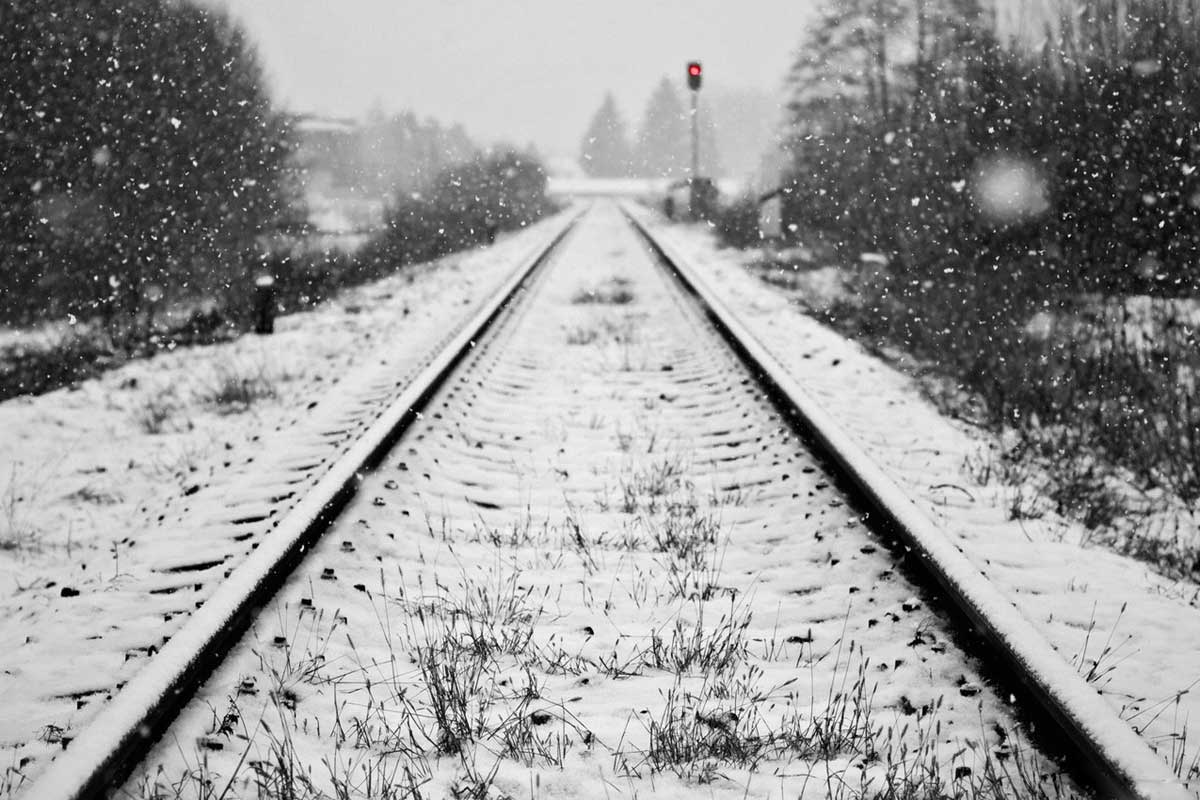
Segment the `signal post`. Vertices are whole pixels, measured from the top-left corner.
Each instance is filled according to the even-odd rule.
[[[689,216],[693,219],[704,219],[708,217],[715,199],[715,191],[711,181],[700,177],[699,158],[699,130],[698,97],[702,82],[703,70],[700,61],[692,61],[687,64],[687,83],[691,97],[691,166],[689,178]]]
[[[690,177],[693,182],[699,177],[699,142],[698,113],[698,95],[702,80],[702,66],[699,61],[688,62],[687,69],[687,80],[691,98],[691,168]]]

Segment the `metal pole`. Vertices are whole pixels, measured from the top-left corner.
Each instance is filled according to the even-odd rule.
[[[694,89],[691,92],[691,134],[692,142],[691,175],[688,188],[688,218],[692,220],[700,219],[703,215],[699,193],[699,148],[698,109],[698,90]]]
[[[698,127],[698,90],[691,90],[691,114],[692,146],[691,176],[693,183],[699,176],[699,145],[698,140],[699,136]]]

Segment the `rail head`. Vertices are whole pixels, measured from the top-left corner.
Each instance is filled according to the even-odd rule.
[[[412,420],[437,387],[577,223],[583,212],[569,213],[521,259],[513,273],[334,464],[218,588],[141,671],[137,673],[27,790],[25,796],[38,800],[82,800],[102,797],[140,761],[189,699],[248,628],[255,609],[267,603],[302,556],[356,491],[363,472],[371,468]]]
[[[625,205],[625,215],[690,292],[694,294],[726,338],[775,393],[785,401],[819,445],[920,560],[922,569],[934,578],[955,608],[970,621],[988,648],[1003,658],[1047,716],[1071,743],[1072,749],[1088,762],[1084,772],[1104,797],[1144,800],[1196,800],[1164,762],[1046,640],[1017,608],[967,557],[800,384],[707,283],[692,264],[671,243],[652,231],[643,218]]]

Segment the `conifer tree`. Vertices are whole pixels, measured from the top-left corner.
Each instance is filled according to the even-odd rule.
[[[181,0],[5,0],[0,11],[0,139],[0,260],[7,270],[3,312],[34,308],[47,312],[136,312],[144,296],[218,289],[229,284],[259,235],[277,219],[286,203],[284,165],[288,152],[284,120],[272,110],[255,54],[240,28],[224,13]]]
[[[670,80],[664,76],[647,102],[638,133],[634,162],[635,173],[640,177],[673,179],[685,176],[688,170],[690,155],[690,134],[688,114]]]
[[[581,143],[580,160],[585,172],[592,177],[627,177],[630,173],[630,151],[625,124],[621,117],[611,93],[607,93],[600,107],[594,115]]]

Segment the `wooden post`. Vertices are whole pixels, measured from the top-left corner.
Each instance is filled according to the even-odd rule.
[[[255,281],[254,301],[255,315],[255,333],[260,334],[273,334],[276,305],[275,280],[272,275],[260,275]]]

